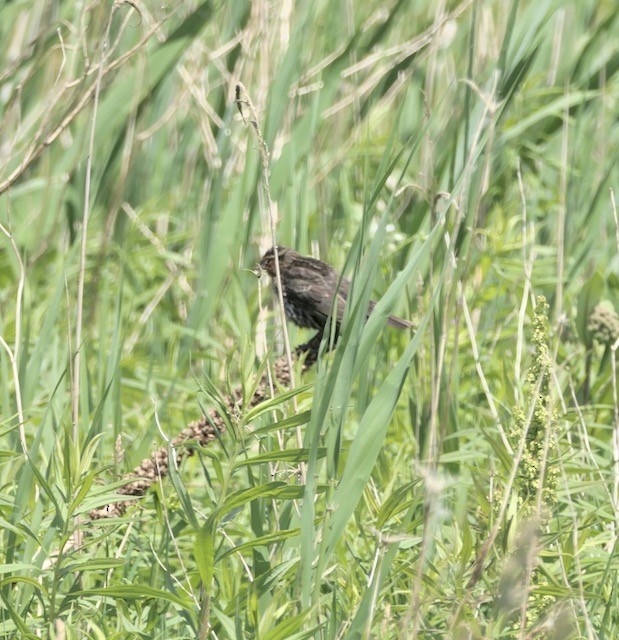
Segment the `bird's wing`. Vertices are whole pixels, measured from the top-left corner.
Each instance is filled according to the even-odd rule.
[[[326,320],[330,315],[332,311],[334,302],[333,297],[334,288],[325,286],[318,287],[313,284],[308,283],[297,287],[292,291],[288,290],[288,295],[294,295],[297,301],[313,309]],[[340,290],[337,294],[337,323],[342,321],[346,299],[346,295]]]
[[[288,280],[287,294],[291,302],[305,310],[307,314],[311,316],[317,328],[322,328],[331,314],[334,304],[333,293],[339,281],[337,296],[337,310],[336,321],[339,325],[343,321],[344,310],[351,282],[345,278],[340,278],[336,271],[321,272],[314,272],[310,275],[304,273],[305,278],[297,276],[294,280],[294,288]],[[404,329],[412,326],[411,322],[389,315],[387,323],[397,328]],[[366,317],[370,315],[375,306],[375,302],[370,300]]]
[[[287,277],[286,290],[290,302],[295,303],[308,312],[315,321],[316,326],[323,327],[331,313],[334,302],[333,297],[339,278],[339,274],[333,270],[322,269],[310,272],[306,270],[295,272],[293,277]],[[337,311],[336,320],[338,324],[342,321],[347,293],[350,284],[348,280],[342,278],[337,295]]]

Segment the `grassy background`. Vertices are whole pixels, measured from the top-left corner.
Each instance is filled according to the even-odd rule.
[[[0,637],[115,638],[619,638],[619,413],[613,343],[619,333],[612,313],[606,345],[595,340],[588,319],[599,301],[619,309],[618,229],[612,189],[619,185],[619,13],[614,0],[311,2],[98,3],[25,1],[0,2],[0,431]],[[364,326],[354,312],[337,350],[297,383],[296,395],[228,416],[229,428],[221,440],[186,461],[121,520],[91,523],[87,512],[114,496],[115,482],[223,394],[241,385],[249,394],[265,361],[281,352],[281,334],[271,316],[259,323],[259,284],[249,269],[271,241],[257,142],[234,105],[234,85],[241,80],[254,102],[270,154],[270,184],[279,241],[355,274],[355,296],[383,296],[384,307],[421,325],[412,336],[385,328],[378,313]],[[307,336],[290,327],[293,344]]]

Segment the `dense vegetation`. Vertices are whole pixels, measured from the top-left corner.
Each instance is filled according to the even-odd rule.
[[[619,404],[615,364],[619,333],[619,228],[615,199],[619,185],[619,10],[615,0],[312,1],[168,3],[0,1],[0,624],[0,637],[107,638],[557,638],[619,638]],[[279,242],[328,261],[354,279],[353,301],[339,346],[305,373],[296,362],[292,391],[275,387],[274,398],[253,406],[248,402],[266,367],[283,353],[282,328],[266,282],[250,271],[271,238],[272,222]],[[115,500],[124,476],[210,408],[218,410],[228,428],[206,446],[203,442],[119,517],[92,521],[91,511]],[[387,311],[415,320],[418,329],[407,334],[384,326]],[[358,311],[369,294],[383,303],[366,325]],[[240,81],[248,92],[240,114],[234,89]],[[293,346],[310,335],[289,326]],[[270,155],[262,157],[261,131]]]

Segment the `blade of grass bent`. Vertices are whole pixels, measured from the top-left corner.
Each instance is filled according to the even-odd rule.
[[[443,271],[429,307],[421,322],[418,330],[406,349],[403,355],[387,377],[372,400],[361,420],[357,435],[353,441],[342,477],[334,493],[332,506],[333,512],[328,533],[326,537],[326,545],[319,561],[323,566],[332,553],[360,499],[383,444],[388,424],[397,403],[401,390],[430,318],[438,300],[445,271]]]

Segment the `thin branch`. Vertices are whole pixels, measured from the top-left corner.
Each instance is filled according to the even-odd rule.
[[[94,144],[100,92],[103,75],[103,64],[106,54],[113,17],[116,10],[119,5],[115,3],[112,8],[104,37],[101,44],[101,62],[95,86],[94,102],[91,123],[89,145],[87,157],[85,182],[80,251],[80,263],[78,275],[78,288],[76,326],[74,374],[72,389],[72,404],[73,440],[77,443],[79,431],[79,418],[80,372],[82,340],[85,275],[88,226],[90,211],[90,201],[92,166],[92,157],[94,153]]]
[[[284,340],[285,352],[291,378],[291,386],[295,386],[292,362],[292,354],[286,324],[286,317],[283,296],[283,292],[277,244],[273,204],[271,199],[269,177],[270,173],[269,164],[269,150],[260,128],[256,111],[249,95],[243,84],[239,82],[236,86],[235,93],[235,101],[241,115],[245,122],[244,106],[249,112],[250,118],[249,123],[253,129],[258,142],[258,148],[262,159],[263,179],[263,187],[267,205],[272,245],[274,249],[275,266],[278,300]],[[298,446],[303,446],[301,441]]]
[[[525,276],[525,282],[518,316],[517,339],[515,367],[515,381],[514,390],[515,400],[519,401],[520,389],[521,371],[524,340],[524,325],[529,294],[531,290],[531,276],[536,255],[535,252],[534,243],[532,243],[530,254],[527,260],[527,208],[526,199],[522,177],[520,163],[520,158],[518,158],[517,169],[517,175],[522,207],[522,250],[523,268]],[[534,240],[534,223],[531,221],[531,236]]]
[[[563,315],[563,303],[565,248],[565,233],[567,198],[568,155],[569,129],[569,108],[566,100],[566,104],[563,115],[563,129],[561,153],[561,166],[559,200],[559,204],[557,224],[557,271],[556,286],[555,317],[558,321]],[[566,86],[565,92],[567,98],[569,93],[569,86]]]
[[[28,450],[25,433],[25,422],[19,374],[19,352],[21,340],[22,312],[23,294],[25,283],[25,267],[13,235],[10,230],[10,220],[7,228],[0,222],[0,230],[7,238],[18,263],[19,271],[19,275],[16,299],[15,326],[15,334],[14,347],[12,350],[2,336],[0,336],[0,344],[5,350],[9,358],[14,382],[17,413],[18,417],[20,442],[23,452],[28,457]]]

